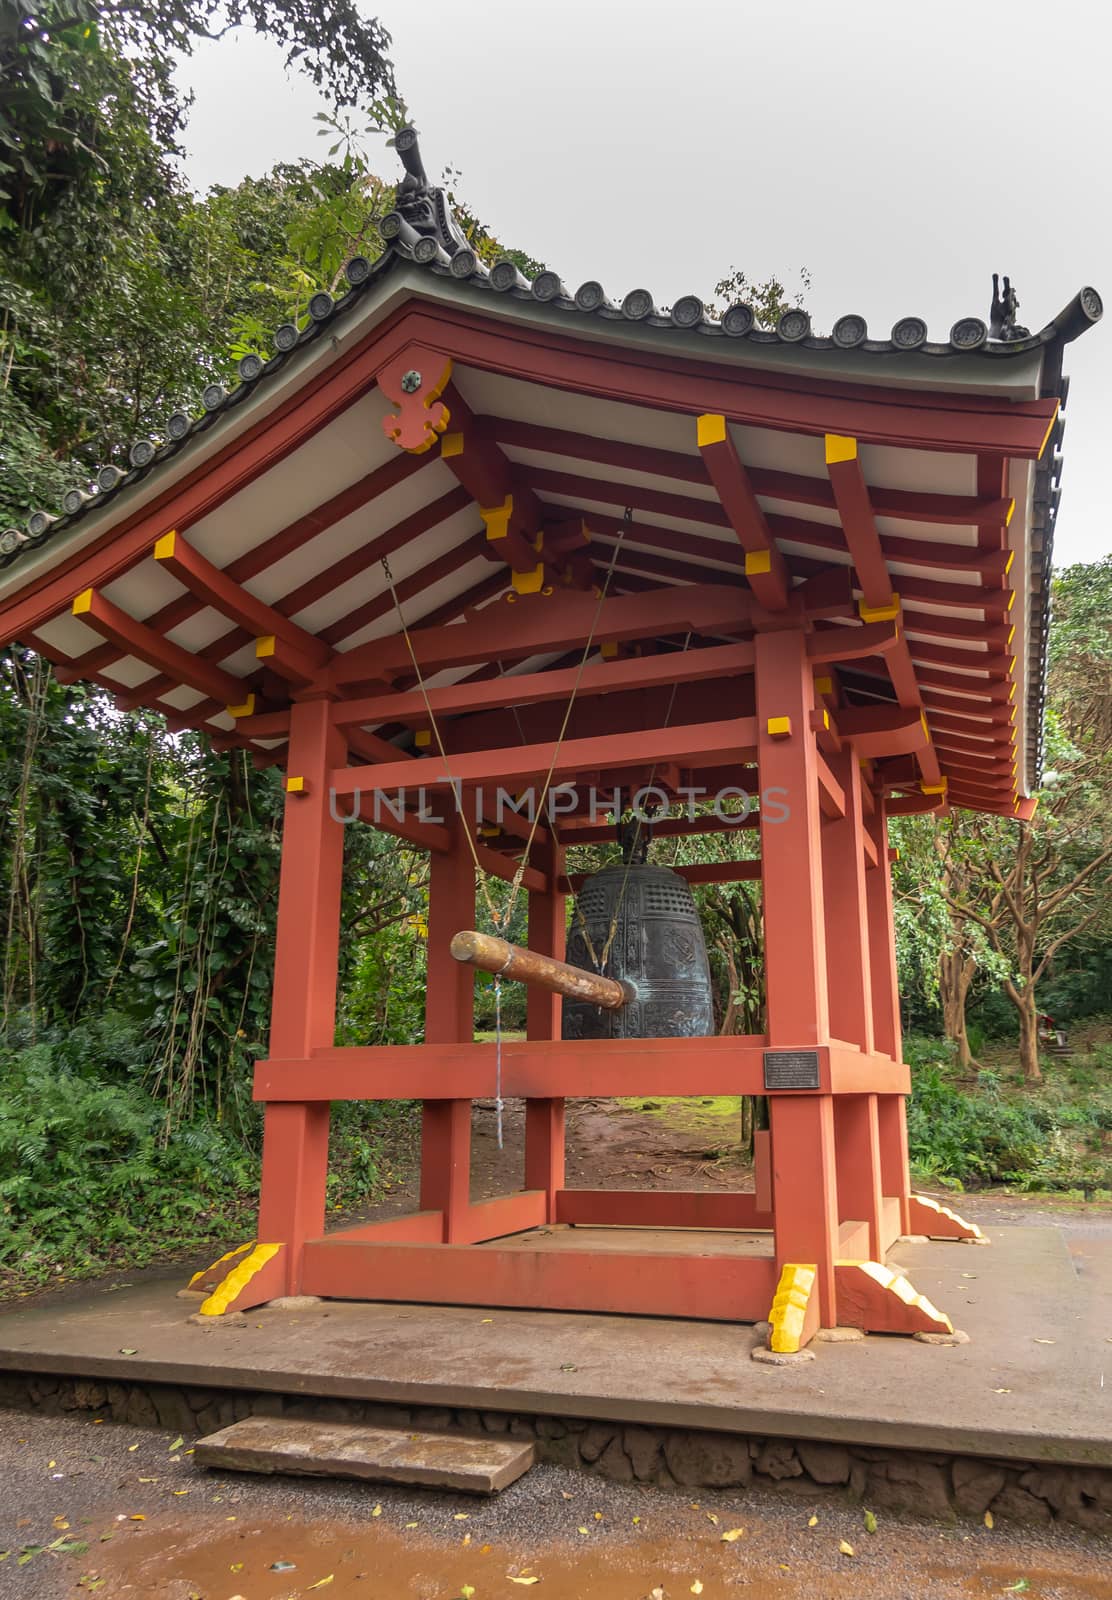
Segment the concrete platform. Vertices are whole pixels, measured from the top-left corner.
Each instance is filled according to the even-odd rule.
[[[565,1416],[1089,1466],[1112,1466],[1112,1263],[1095,1254],[1079,1278],[1061,1233],[1053,1227],[1000,1228],[991,1247],[901,1241],[889,1259],[972,1337],[969,1345],[939,1348],[893,1337],[815,1346],[817,1360],[785,1370],[750,1360],[757,1337],[750,1326],[579,1314],[337,1302],[298,1312],[265,1309],[199,1326],[186,1322],[191,1305],[174,1297],[175,1283],[153,1284],[0,1314],[0,1370],[375,1400],[404,1404]]]

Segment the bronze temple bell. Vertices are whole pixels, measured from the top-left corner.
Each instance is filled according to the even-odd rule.
[[[591,876],[580,890],[567,937],[567,962],[561,962],[481,933],[466,930],[456,935],[450,948],[456,959],[502,976],[533,983],[564,995],[562,1036],[564,1040],[707,1036],[715,1032],[711,977],[702,928],[689,885],[677,872],[647,863],[647,834],[636,831],[623,837],[624,860]]]

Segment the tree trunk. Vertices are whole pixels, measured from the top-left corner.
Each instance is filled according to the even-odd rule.
[[[966,1014],[966,1002],[976,965],[972,958],[963,956],[957,951],[944,952],[939,961],[939,985],[945,1037],[955,1044],[958,1065],[965,1070],[973,1064],[967,1033]]]
[[[1020,1059],[1025,1083],[1036,1083],[1042,1080],[1038,1049],[1038,1016],[1034,987],[1030,986],[1021,992],[1019,1009],[1020,1017]]]

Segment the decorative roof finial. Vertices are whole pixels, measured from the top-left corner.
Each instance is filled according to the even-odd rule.
[[[1007,342],[1029,338],[1030,331],[1015,321],[1019,305],[1018,296],[1008,276],[1003,276],[1003,293],[1000,288],[1000,274],[993,273],[993,296],[990,317],[990,336],[993,340]]]
[[[406,175],[396,190],[395,211],[416,234],[433,239],[450,258],[466,245],[466,240],[455,219],[443,189],[430,185],[420,155],[417,130],[410,124],[402,127],[395,136],[394,145],[405,167]]]

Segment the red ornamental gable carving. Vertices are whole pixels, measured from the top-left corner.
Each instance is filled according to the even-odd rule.
[[[448,408],[439,398],[449,381],[452,373],[452,359],[421,346],[411,346],[379,374],[379,387],[398,409],[383,418],[383,428],[388,437],[402,449],[411,453],[422,453],[428,450],[448,425],[450,414]]]

